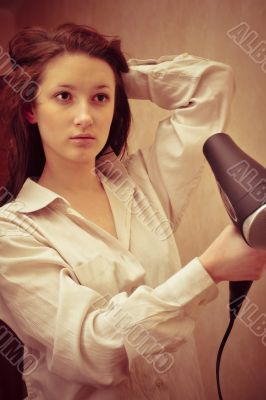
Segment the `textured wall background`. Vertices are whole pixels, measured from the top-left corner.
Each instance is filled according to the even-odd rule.
[[[118,35],[122,38],[122,46],[128,58],[152,58],[167,54],[175,54],[186,52],[230,64],[234,69],[237,89],[232,108],[231,118],[226,129],[243,149],[260,162],[266,165],[265,102],[266,80],[266,63],[264,69],[262,60],[266,59],[266,52],[262,44],[266,42],[266,2],[262,0],[193,0],[189,1],[183,0],[63,0],[59,2],[48,0],[39,3],[34,0],[8,1],[0,0],[0,18],[1,46],[18,29],[24,26],[39,24],[46,27],[52,27],[66,21],[90,24],[105,34]],[[255,314],[237,321],[225,350],[222,361],[221,380],[224,398],[230,400],[264,400],[266,396],[266,349],[261,336],[255,334],[251,327],[255,320],[266,313],[265,290],[266,276],[254,284],[248,296],[250,303],[256,306]],[[208,167],[206,167],[200,184],[190,203],[177,234],[177,240],[184,264],[205,249],[229,221],[222,205],[214,179]],[[215,377],[215,363],[217,351],[228,322],[228,284],[221,283],[219,299],[205,307],[199,318],[196,330],[196,337],[200,362],[208,400],[217,400]],[[167,112],[147,102],[131,101],[134,120],[130,144],[132,149],[150,143],[159,120],[166,116]],[[254,42],[245,41],[244,35],[233,36],[239,43],[243,40],[242,45],[235,43],[231,34],[227,32],[242,23],[246,26],[246,36],[253,31]],[[254,52],[255,47],[261,43],[261,54]]]

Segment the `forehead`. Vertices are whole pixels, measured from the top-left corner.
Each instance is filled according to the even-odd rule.
[[[82,53],[69,54],[69,53],[59,55],[48,62],[45,67],[42,74],[41,81],[41,85],[51,86],[64,83],[64,84],[83,85],[89,86],[92,85],[106,85],[112,88],[115,86],[115,75],[109,64],[100,58],[92,57]]]

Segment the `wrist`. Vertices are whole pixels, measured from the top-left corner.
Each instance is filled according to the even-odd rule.
[[[198,258],[202,265],[210,276],[213,281],[217,284],[222,281],[221,277],[217,274],[217,269],[215,266],[215,264],[204,254],[198,257]]]

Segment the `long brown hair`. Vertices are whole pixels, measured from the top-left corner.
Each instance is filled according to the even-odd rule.
[[[5,127],[5,134],[9,137],[8,160],[8,180],[5,184],[5,188],[15,199],[28,176],[41,176],[45,163],[45,157],[42,142],[37,124],[32,125],[25,119],[25,111],[29,105],[34,105],[42,75],[45,65],[52,59],[60,54],[80,52],[102,59],[110,65],[115,75],[116,82],[114,114],[107,142],[96,158],[100,157],[106,150],[110,146],[116,155],[123,156],[127,148],[127,140],[131,119],[130,109],[121,74],[129,71],[128,65],[120,47],[120,40],[115,37],[110,38],[106,35],[101,34],[94,29],[86,25],[79,25],[72,23],[66,23],[61,25],[52,32],[39,27],[27,27],[18,32],[9,43],[8,57],[11,68],[2,78],[5,82],[1,97],[1,117],[2,123]],[[2,52],[0,56],[0,68],[7,55]],[[0,198],[0,206],[9,201]]]

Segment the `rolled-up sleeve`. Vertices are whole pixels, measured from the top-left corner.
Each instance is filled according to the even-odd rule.
[[[153,355],[176,351],[179,345],[189,337],[194,327],[195,320],[202,306],[217,296],[218,288],[196,258],[162,284],[154,289],[144,285],[139,286],[133,293],[121,292],[109,297],[80,284],[69,266],[56,250],[45,245],[30,234],[18,235],[16,223],[0,219],[2,231],[10,234],[0,236],[0,307],[7,314],[1,316],[3,320],[7,315],[12,327],[16,326],[16,332],[25,345],[45,355],[45,362],[50,371],[68,380],[88,384],[98,387],[117,384],[127,376],[133,360],[139,356],[148,357]],[[139,332],[149,341],[143,353],[143,342],[135,338],[134,333]]]
[[[137,171],[145,170],[169,218],[177,227],[186,208],[193,189],[197,186],[203,171],[205,160],[202,152],[203,144],[208,137],[225,129],[228,119],[235,86],[232,68],[223,63],[184,53],[177,56],[165,56],[155,60],[129,60],[130,72],[126,74],[124,78],[129,98],[150,100],[159,106],[171,111],[171,115],[159,123],[152,146],[140,149],[131,155],[127,162],[131,169]]]

